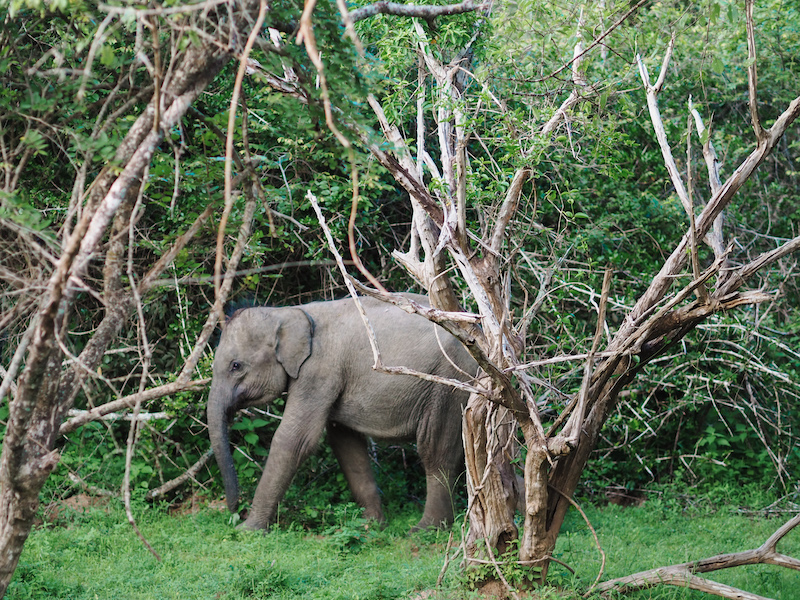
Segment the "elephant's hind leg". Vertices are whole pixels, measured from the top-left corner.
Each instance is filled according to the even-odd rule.
[[[364,517],[368,519],[373,519],[381,523],[386,521],[382,510],[380,497],[368,451],[366,438],[361,434],[341,425],[331,422],[328,427],[328,440],[344,474],[354,498],[358,504],[365,508]]]
[[[454,518],[454,489],[456,480],[463,467],[463,448],[461,440],[460,417],[460,409],[456,408],[449,415],[445,409],[436,414],[436,418],[422,421],[417,436],[417,448],[426,473],[427,494],[423,516],[417,525],[413,527],[412,531],[430,528],[450,527]]]

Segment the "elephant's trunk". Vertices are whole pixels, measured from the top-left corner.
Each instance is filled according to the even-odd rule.
[[[215,392],[212,385],[207,413],[210,440],[218,467],[222,475],[227,505],[232,514],[237,511],[239,495],[238,480],[230,447],[228,413],[225,403]]]

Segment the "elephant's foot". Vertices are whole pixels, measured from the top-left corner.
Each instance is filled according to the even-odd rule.
[[[249,517],[244,521],[238,525],[237,525],[236,529],[242,531],[265,531],[269,528],[268,524],[264,523],[260,520]]]
[[[422,519],[417,524],[411,528],[410,533],[414,533],[432,529],[447,529],[452,523],[452,519],[448,517],[435,518],[423,515]]]
[[[381,508],[379,506],[377,509],[368,507],[366,507],[362,515],[363,518],[368,521],[374,522],[383,527],[386,523],[386,519]]]

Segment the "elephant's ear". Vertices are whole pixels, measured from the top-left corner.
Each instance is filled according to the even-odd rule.
[[[298,377],[300,367],[311,354],[311,348],[313,332],[313,325],[307,314],[301,309],[292,308],[282,310],[276,337],[276,357],[289,376],[295,379]]]

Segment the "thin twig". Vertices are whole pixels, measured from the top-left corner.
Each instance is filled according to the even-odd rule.
[[[347,287],[365,326],[373,356],[373,369],[390,374],[411,375],[429,381],[451,386],[473,394],[490,395],[489,390],[454,379],[446,378],[418,371],[402,366],[387,366],[383,363],[381,353],[377,341],[374,330],[361,301],[353,281],[347,272],[340,254],[336,249],[334,241],[318,202],[314,194],[308,189],[307,197],[315,211],[319,222],[324,232],[331,252],[334,256],[345,281]]]
[[[757,140],[759,144],[763,143],[766,139],[766,134],[760,122],[757,103],[757,55],[756,50],[753,14],[754,0],[746,0],[745,7],[746,26],[748,50],[748,101],[751,119],[751,123]]]
[[[243,80],[247,67],[247,59],[254,43],[260,31],[265,18],[267,6],[266,0],[259,0],[259,12],[255,23],[249,35],[240,59],[230,105],[226,143],[226,151],[224,169],[224,191],[225,205],[218,229],[215,265],[215,296],[219,297],[220,293],[223,247],[226,226],[233,203],[232,186],[232,165],[233,143],[236,113]]]
[[[138,415],[142,404],[141,395],[146,386],[152,354],[146,331],[146,322],[141,298],[135,283],[135,277],[133,268],[134,228],[137,213],[141,206],[144,189],[144,183],[147,179],[149,168],[145,167],[136,203],[130,215],[128,237],[128,276],[131,282],[131,288],[136,304],[141,345],[142,363],[142,370],[139,382],[139,397],[134,406],[126,447],[125,468],[122,489],[124,504],[129,523],[146,548],[153,554],[157,561],[161,561],[160,557],[138,528],[132,510],[130,485],[132,461],[135,443],[138,437]]]

